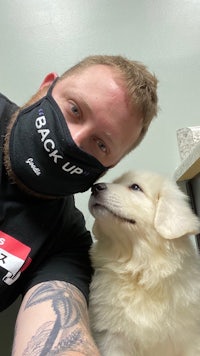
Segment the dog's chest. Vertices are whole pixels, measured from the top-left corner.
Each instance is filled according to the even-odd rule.
[[[108,319],[113,319],[117,313],[122,316],[122,317],[126,324],[128,322],[133,323],[141,317],[143,318],[143,314],[148,315],[149,319],[153,318],[155,320],[154,312],[163,301],[161,296],[159,296],[157,292],[155,295],[147,292],[140,284],[140,273],[136,273],[134,276],[129,273],[121,275],[112,272],[106,273],[96,270],[91,286],[91,307],[95,307],[95,305],[101,305],[101,309],[107,310],[108,314]]]

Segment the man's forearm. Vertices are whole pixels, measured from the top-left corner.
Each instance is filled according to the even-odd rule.
[[[15,332],[15,338],[12,356],[73,356],[98,356],[100,355],[94,342],[90,332],[87,307],[85,299],[81,292],[74,286],[65,282],[55,281],[52,281],[39,284],[31,288],[25,297],[18,316]]]

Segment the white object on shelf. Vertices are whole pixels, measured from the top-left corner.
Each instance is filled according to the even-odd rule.
[[[193,126],[195,127],[190,127],[178,129],[176,132],[177,133],[177,137],[179,150],[181,160],[184,160],[190,153],[193,149],[196,144],[200,141],[200,126]]]

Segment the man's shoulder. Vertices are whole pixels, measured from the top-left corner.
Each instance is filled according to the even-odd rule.
[[[65,198],[64,199],[64,209],[62,213],[63,213],[63,223],[64,229],[70,230],[72,229],[79,230],[80,228],[80,231],[85,232],[86,229],[85,224],[85,219],[83,213],[77,208],[75,203],[74,196],[72,195]]]
[[[6,103],[4,104],[16,105],[16,104],[3,94],[1,92],[0,94],[0,101]]]
[[[0,113],[1,115],[4,111],[13,112],[18,109],[18,106],[12,101],[7,97],[1,93],[0,94]]]

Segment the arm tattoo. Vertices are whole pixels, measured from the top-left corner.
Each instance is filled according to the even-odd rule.
[[[87,336],[89,332],[87,327],[88,319],[86,309],[86,305],[83,305],[83,295],[73,286],[66,283],[66,288],[63,288],[63,282],[55,281],[51,282],[46,282],[39,286],[31,296],[25,305],[25,309],[30,308],[33,306],[46,301],[51,301],[51,305],[56,317],[55,321],[48,321],[41,326],[32,337],[23,353],[23,356],[48,356],[61,355],[68,350],[73,351],[82,352],[87,355],[95,355],[96,349],[91,340]]]

